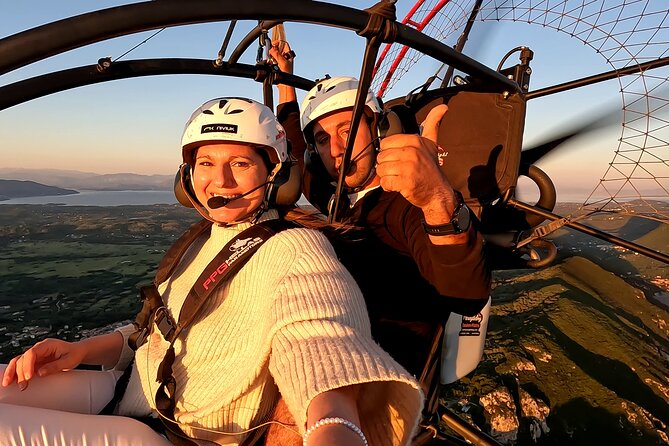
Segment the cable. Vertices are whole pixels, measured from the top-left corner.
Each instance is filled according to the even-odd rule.
[[[133,47],[113,60],[113,62],[117,61],[137,48],[143,44],[147,42],[161,32],[167,28],[161,28],[161,29],[157,31],[150,36],[146,39]]]

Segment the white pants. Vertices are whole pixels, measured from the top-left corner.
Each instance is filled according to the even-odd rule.
[[[21,392],[15,382],[6,388],[0,387],[0,445],[6,446],[171,446],[170,442],[143,423],[128,417],[97,415],[112,398],[116,381],[122,372],[112,371],[73,370],[52,375],[42,378],[36,377],[31,380],[27,389]],[[0,378],[4,372],[6,365],[0,363]]]

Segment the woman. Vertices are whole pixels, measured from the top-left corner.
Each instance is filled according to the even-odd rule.
[[[407,445],[418,420],[423,398],[416,381],[372,341],[365,305],[358,287],[337,259],[325,236],[315,230],[293,227],[271,235],[237,272],[215,287],[191,324],[172,340],[174,355],[170,369],[175,385],[167,393],[173,393],[173,421],[194,444],[234,445],[253,444],[281,393],[288,406],[306,445]],[[160,367],[171,345],[156,328],[135,353],[126,341],[136,327],[128,326],[119,331],[74,343],[47,339],[10,361],[4,372],[0,397],[0,444],[21,444],[24,438],[38,439],[35,444],[171,444],[145,426],[128,417],[156,416],[157,375],[165,377],[165,367]],[[182,142],[181,184],[190,203],[213,224],[210,231],[196,240],[185,253],[171,275],[157,288],[171,318],[177,320],[199,275],[231,240],[230,251],[249,244],[250,238],[239,238],[240,232],[268,222],[287,218],[277,208],[288,188],[300,187],[291,184],[289,173],[291,169],[284,130],[266,106],[244,98],[217,98],[197,109],[187,123]],[[113,416],[94,415],[111,399],[115,378],[135,357],[126,391]],[[92,389],[84,407],[75,407],[58,392],[74,381],[76,397]],[[102,365],[108,372],[66,371],[84,363]],[[59,381],[58,390],[50,382]]]

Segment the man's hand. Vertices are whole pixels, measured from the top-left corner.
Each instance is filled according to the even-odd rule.
[[[402,194],[409,202],[423,210],[427,222],[431,224],[440,224],[449,222],[455,206],[455,199],[453,190],[450,184],[439,168],[437,140],[439,125],[448,108],[444,103],[433,108],[428,115],[422,125],[422,136],[405,134],[398,134],[387,137],[381,141],[381,150],[377,158],[377,172],[380,177],[382,188],[387,191],[396,191]]]
[[[271,58],[278,66],[281,72],[289,74],[293,74],[294,64],[294,54],[288,42],[284,40],[279,41],[273,41],[271,46],[269,49],[269,54]],[[279,104],[289,103],[287,102],[297,101],[297,97],[295,88],[284,84],[280,84],[277,86],[279,94]]]
[[[293,72],[293,53],[289,44],[287,41],[281,40],[283,41],[273,41],[269,50],[269,54],[270,56],[282,72],[292,74]]]
[[[390,136],[381,140],[381,150],[377,158],[377,170],[382,188],[387,191],[396,191],[403,195],[410,203],[422,210],[425,222],[431,225],[440,225],[450,222],[457,203],[454,191],[448,180],[439,168],[437,137],[440,123],[448,108],[444,103],[433,108],[422,124],[422,135],[399,134]],[[442,236],[429,235],[431,243],[441,245],[465,244],[468,240],[467,233]]]

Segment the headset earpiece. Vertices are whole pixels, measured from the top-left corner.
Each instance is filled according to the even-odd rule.
[[[288,155],[288,159],[283,164],[280,171],[278,172],[276,181],[277,187],[273,197],[269,197],[272,199],[271,203],[275,203],[279,206],[292,206],[299,200],[302,193],[302,172],[299,164],[293,155]],[[293,153],[293,146],[290,141],[286,140],[286,144],[288,144],[288,154]]]
[[[390,110],[385,110],[381,115],[378,120],[378,126],[377,124],[378,134],[379,138],[383,139],[384,138],[395,134],[399,134],[404,132],[402,123],[398,115],[394,111]]]
[[[192,178],[190,165],[185,163],[181,165],[174,179],[174,193],[178,202],[184,206],[192,208],[194,207],[192,200],[188,195],[194,197],[191,184],[191,178]]]
[[[281,206],[292,206],[297,202],[301,194],[301,188],[302,178],[300,166],[291,154],[288,160],[282,163],[282,167],[274,176],[272,184],[270,184],[268,192],[269,202]]]
[[[289,159],[282,163],[282,167],[275,175],[268,191],[269,203],[273,203],[280,206],[292,206],[297,202],[301,194],[301,187],[302,175],[300,167],[296,160],[292,154],[292,146],[291,142],[287,140],[287,150],[289,155]]]

